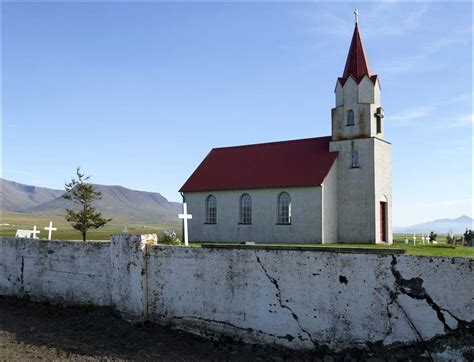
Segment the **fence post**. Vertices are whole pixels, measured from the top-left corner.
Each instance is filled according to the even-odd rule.
[[[111,266],[111,300],[112,304],[121,314],[123,319],[133,322],[142,322],[148,319],[147,282],[147,263],[146,246],[156,244],[158,239],[156,234],[149,234],[145,235],[112,235],[110,250]]]

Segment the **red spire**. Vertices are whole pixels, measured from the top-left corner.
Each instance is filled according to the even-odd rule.
[[[348,79],[351,75],[358,84],[366,75],[370,78],[375,82],[376,76],[372,74],[365,52],[364,48],[359,32],[357,23],[356,23],[348,55],[346,62],[344,71],[343,76],[339,79],[343,86]]]

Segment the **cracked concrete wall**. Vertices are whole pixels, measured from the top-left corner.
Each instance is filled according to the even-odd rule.
[[[308,349],[326,347],[336,350],[352,347],[363,347],[370,343],[380,342],[386,345],[424,341],[451,331],[472,326],[474,317],[473,260],[461,258],[402,256],[280,250],[244,249],[218,249],[151,247],[149,251],[148,272],[148,306],[150,319],[205,336],[225,335],[251,343],[269,343],[297,349]]]
[[[38,300],[47,300],[59,302],[72,302],[80,304],[111,305],[110,279],[111,271],[109,259],[109,243],[103,242],[73,242],[1,237],[0,242],[0,295],[7,295],[28,296]]]
[[[295,349],[329,348],[335,350],[353,347],[364,347],[371,343],[396,344],[428,341],[436,336],[474,328],[474,294],[473,259],[459,258],[357,254],[278,249],[196,248],[156,246],[156,235],[116,235],[110,243],[90,243],[10,238],[0,237],[0,294],[30,297],[34,299],[83,304],[110,305],[118,309],[124,318],[133,321],[153,320],[208,337],[226,336],[252,343],[271,343]]]

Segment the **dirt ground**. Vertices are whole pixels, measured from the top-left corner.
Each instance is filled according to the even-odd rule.
[[[0,360],[46,359],[91,360],[102,359],[125,360],[165,360],[182,361],[211,360],[215,361],[228,360],[244,361],[259,360],[281,361],[286,360],[346,361],[365,360],[378,361],[382,360],[431,359],[421,346],[406,347],[388,350],[375,347],[372,351],[348,351],[338,354],[332,354],[328,351],[298,353],[291,351],[227,341],[214,342],[189,334],[151,323],[146,323],[140,326],[123,321],[112,309],[99,307],[78,307],[51,305],[46,303],[36,303],[9,297],[0,297]],[[429,348],[434,357],[437,346],[454,343],[456,348],[467,344],[472,346],[473,338],[470,334],[467,338],[455,338],[455,342],[445,341],[436,343]]]

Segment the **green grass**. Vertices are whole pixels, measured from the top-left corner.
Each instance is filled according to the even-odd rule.
[[[47,238],[47,232],[43,228],[49,225],[49,221],[53,221],[53,227],[58,227],[57,231],[53,232],[52,238],[58,240],[82,240],[81,233],[73,229],[69,223],[65,220],[63,216],[42,214],[44,215],[14,214],[2,214],[0,220],[0,224],[7,223],[11,226],[0,226],[0,236],[15,236],[16,229],[24,229],[31,230],[35,224],[40,231],[39,238]],[[167,223],[146,224],[117,219],[113,219],[109,224],[102,228],[90,231],[87,236],[87,240],[110,240],[112,234],[120,234],[127,224],[130,233],[144,234],[153,233],[159,234],[165,230],[174,229],[180,238],[181,234],[181,227],[179,223]]]
[[[392,245],[368,244],[304,244],[300,243],[290,244],[280,244],[269,243],[257,244],[260,245],[266,245],[286,247],[289,246],[302,246],[335,247],[343,248],[345,247],[349,248],[396,249],[404,249],[407,255],[443,256],[450,257],[463,257],[474,258],[474,247],[465,247],[458,245],[455,247],[442,240],[447,238],[445,237],[438,237],[438,244],[435,245],[431,244],[421,244],[421,239],[418,237],[416,246],[413,245],[413,239],[408,236],[409,243],[405,245],[405,235],[394,235],[394,242]],[[191,246],[199,247],[202,243],[191,243]]]
[[[330,246],[360,248],[404,249],[408,255],[444,256],[451,257],[465,257],[474,258],[474,247],[453,246],[445,243],[446,236],[438,236],[438,245],[428,244],[422,245],[419,237],[416,246],[413,246],[413,242],[412,235],[394,235],[394,243],[390,245],[354,244],[301,244],[297,243],[293,244],[265,244],[263,245],[287,246],[319,246],[328,247]],[[40,238],[47,238],[47,233],[43,228],[48,225],[50,220],[53,221],[53,226],[57,227],[59,231],[53,232],[53,239],[60,240],[81,240],[81,234],[70,226],[66,221],[63,216],[55,215],[2,214],[0,218],[0,224],[7,223],[11,226],[0,226],[0,236],[14,236],[17,229],[32,229],[34,224],[41,231]],[[129,233],[145,234],[146,233],[155,233],[160,234],[162,231],[171,229],[176,231],[181,240],[181,227],[179,223],[161,224],[142,224],[118,219],[114,219],[111,223],[100,229],[91,231],[88,235],[88,240],[109,240],[112,234],[121,234],[124,226],[128,225]],[[191,246],[199,247],[202,243],[191,243]],[[405,237],[408,238],[409,243],[405,244]]]

